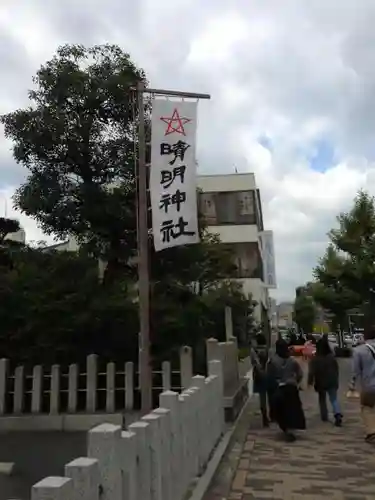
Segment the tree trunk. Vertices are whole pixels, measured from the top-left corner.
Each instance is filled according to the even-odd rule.
[[[115,257],[108,260],[103,274],[103,278],[102,281],[103,287],[111,286],[115,281],[118,277],[120,272],[121,272],[121,266],[117,257]]]

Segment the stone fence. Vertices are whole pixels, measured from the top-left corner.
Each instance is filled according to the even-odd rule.
[[[84,413],[88,414],[101,413],[131,412],[138,408],[139,390],[138,372],[132,361],[120,365],[110,361],[104,365],[94,353],[87,357],[85,370],[75,364],[65,367],[54,365],[48,368],[38,365],[27,370],[21,365],[11,371],[8,359],[0,359],[0,416],[41,415],[51,415]],[[157,402],[158,395],[164,391],[173,390],[178,392],[189,387],[193,376],[193,362],[192,349],[186,346],[181,348],[179,356],[179,363],[174,365],[168,361],[161,362],[159,370],[153,370],[153,385],[154,401]],[[238,389],[244,364],[238,362],[238,348],[236,339],[232,338],[225,342],[219,342],[215,339],[206,340],[207,363],[216,359],[222,362],[223,372],[224,394],[227,396]]]
[[[137,407],[136,400],[139,393],[138,374],[132,362],[124,363],[123,367],[111,362],[99,369],[100,359],[94,354],[87,356],[86,369],[80,370],[78,364],[72,364],[65,368],[55,364],[47,369],[40,365],[34,366],[29,372],[22,366],[18,366],[13,370],[9,370],[9,360],[0,358],[0,416],[9,415],[44,414],[55,415],[63,413],[114,413],[118,411],[132,411]],[[153,370],[153,388],[156,400],[160,392],[173,389],[179,391],[190,386],[193,374],[192,365],[192,351],[190,347],[183,347],[180,352],[180,362],[177,369],[172,369],[172,364],[168,361],[162,362],[159,370]]]
[[[195,477],[203,472],[224,430],[223,392],[224,388],[223,369],[221,360],[210,360],[208,364],[208,374],[206,378],[198,375],[191,378],[188,387],[179,394],[173,391],[165,391],[160,394],[158,408],[123,430],[121,426],[104,423],[88,431],[87,457],[80,457],[65,466],[64,477],[49,477],[42,480],[32,487],[31,500],[182,500],[189,490]],[[95,407],[94,402],[90,400],[91,408]]]

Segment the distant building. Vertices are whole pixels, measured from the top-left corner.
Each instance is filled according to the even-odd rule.
[[[7,240],[25,244],[26,240],[26,234],[23,228],[20,228],[20,230],[16,232],[7,234],[7,235],[5,238],[5,240]]]
[[[264,233],[263,218],[260,193],[256,185],[254,173],[236,174],[222,175],[206,175],[198,176],[198,185],[202,192],[200,196],[200,209],[205,218],[210,232],[218,234],[223,245],[231,249],[238,273],[232,277],[241,280],[245,293],[251,293],[253,298],[258,304],[255,311],[255,319],[261,323],[269,323],[269,297],[268,288],[276,287],[274,267],[274,258],[272,232]],[[268,268],[266,272],[265,268],[268,262]],[[267,254],[267,262],[265,258]]]
[[[68,239],[62,242],[50,245],[47,246],[42,249],[44,250],[68,251],[74,252],[78,251],[79,247],[78,243],[74,237],[69,237]]]
[[[294,307],[294,303],[292,302],[283,302],[277,305],[277,326],[280,328],[292,328],[294,325],[293,317]]]
[[[268,308],[269,313],[269,317],[271,325],[272,328],[276,328],[278,326],[277,315],[277,304],[275,299],[271,298],[269,300],[269,310]]]
[[[295,296],[298,297],[302,295],[311,296],[312,296],[312,290],[311,292],[312,287],[312,283],[311,282],[307,282],[305,285],[297,287],[295,291]]]

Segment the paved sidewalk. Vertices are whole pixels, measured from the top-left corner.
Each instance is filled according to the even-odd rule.
[[[344,426],[339,430],[330,423],[321,423],[318,413],[317,398],[313,390],[303,391],[303,400],[309,430],[299,433],[299,440],[293,444],[284,443],[275,425],[264,431],[260,424],[260,416],[257,411],[257,396],[253,398],[241,421],[229,450],[222,462],[209,492],[203,500],[251,500],[256,499],[293,500],[317,500],[330,498],[334,500],[375,500],[375,448],[363,442],[363,431],[360,418],[358,401],[349,401],[342,395],[341,400],[344,412]],[[349,360],[342,360],[341,365],[343,391],[349,378]]]

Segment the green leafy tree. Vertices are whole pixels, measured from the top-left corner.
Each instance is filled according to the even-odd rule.
[[[342,280],[350,289],[359,294],[364,304],[368,306],[368,310],[371,311],[375,305],[375,199],[366,192],[361,191],[355,199],[353,208],[347,213],[340,214],[338,218],[339,228],[331,231],[330,236],[331,240],[337,249],[345,254],[346,258],[343,262],[343,267]]]
[[[136,67],[128,55],[117,46],[107,45],[88,48],[78,45],[67,45],[59,48],[56,55],[39,69],[34,79],[35,89],[29,92],[31,104],[28,108],[15,111],[2,117],[6,136],[14,141],[13,153],[16,160],[28,169],[28,177],[14,197],[16,207],[37,221],[45,233],[57,235],[61,239],[73,234],[81,243],[87,244],[90,252],[108,262],[104,282],[111,281],[134,254],[136,231],[134,161],[136,144],[134,140],[137,115],[137,109],[131,88],[141,81],[146,81],[144,72]]]
[[[375,199],[364,191],[360,191],[356,197],[353,206],[349,212],[340,214],[337,219],[339,228],[330,230],[329,236],[331,243],[326,254],[314,271],[316,279],[330,289],[330,294],[334,292],[342,296],[343,302],[347,310],[358,304],[365,309],[367,315],[373,316],[375,308]]]
[[[99,315],[91,309],[93,302],[103,315],[118,303],[120,289],[127,304],[133,304],[132,296],[136,279],[136,199],[137,195],[135,167],[138,146],[136,136],[138,110],[132,89],[141,81],[147,84],[145,75],[119,47],[107,45],[88,48],[78,45],[60,47],[55,56],[41,67],[34,78],[35,89],[29,92],[30,106],[2,116],[6,136],[14,141],[14,158],[28,170],[27,179],[17,191],[14,200],[17,208],[37,221],[45,233],[62,238],[75,236],[81,245],[80,258],[89,263],[98,258],[106,263],[103,282],[106,291],[101,291],[91,280],[97,279],[97,271],[88,278],[81,267],[80,282],[75,282],[75,292],[65,296],[61,330],[51,335],[46,354],[54,342],[66,353],[70,352],[69,332],[90,327],[87,331],[100,331],[100,325],[107,341],[107,329],[101,320],[95,323],[78,323],[78,318],[92,314],[91,322]],[[200,221],[202,240],[199,244],[167,250],[156,254],[152,248],[150,236],[151,301],[153,317],[152,333],[155,352],[163,352],[190,339],[190,345],[195,337],[203,338],[215,322],[211,319],[206,323],[203,311],[207,312],[207,303],[220,282],[233,276],[234,268],[231,255],[222,248],[218,238],[205,232],[204,223]],[[33,309],[44,319],[45,310],[41,307],[46,302],[56,314],[57,301],[61,306],[60,296],[47,276],[43,274],[45,294],[27,295],[26,304],[35,299],[41,306]],[[31,261],[15,276],[9,276],[9,285],[20,294],[28,272],[30,284],[35,280],[33,259],[44,259],[40,249],[39,254],[27,254]],[[52,275],[59,278],[70,290],[74,276],[62,274],[60,257],[51,258]],[[131,337],[138,332],[138,325],[133,322],[133,308],[129,306]],[[225,294],[227,302],[235,297],[239,300],[238,293],[233,289]],[[118,323],[114,320],[112,326],[116,334],[121,331],[121,315]],[[65,317],[70,315],[76,319],[67,326]],[[48,321],[37,327],[48,329]],[[22,326],[20,337],[26,333]],[[33,336],[37,330],[36,326],[32,328]],[[95,302],[95,296],[103,302]]]
[[[0,217],[0,244],[2,245],[5,241],[6,238],[9,234],[18,232],[20,229],[20,225],[18,221],[14,219],[4,218],[5,217]]]
[[[298,328],[306,334],[313,332],[314,321],[315,323],[316,310],[313,299],[311,297],[304,294],[301,294],[295,299],[293,316]]]
[[[15,242],[7,238],[10,234],[15,233],[20,230],[20,225],[17,220],[8,218],[0,217],[0,267],[4,267],[13,268],[13,254],[14,250],[20,246],[20,242]]]
[[[358,305],[360,301],[359,295],[348,288],[345,281],[346,258],[338,253],[331,244],[327,250],[325,255],[320,261],[314,271],[314,275],[317,281],[311,285],[311,290],[314,301],[332,314],[332,326],[334,331],[339,330],[340,347],[343,347],[343,333],[348,323],[347,312]]]
[[[12,269],[3,270],[0,276],[0,319],[2,327],[0,334],[0,357],[6,357],[15,362],[27,364],[84,361],[86,355],[94,352],[108,359],[135,359],[137,347],[137,333],[138,313],[134,298],[124,283],[105,291],[97,279],[96,261],[70,252],[41,251],[26,247],[14,254],[14,264]]]

